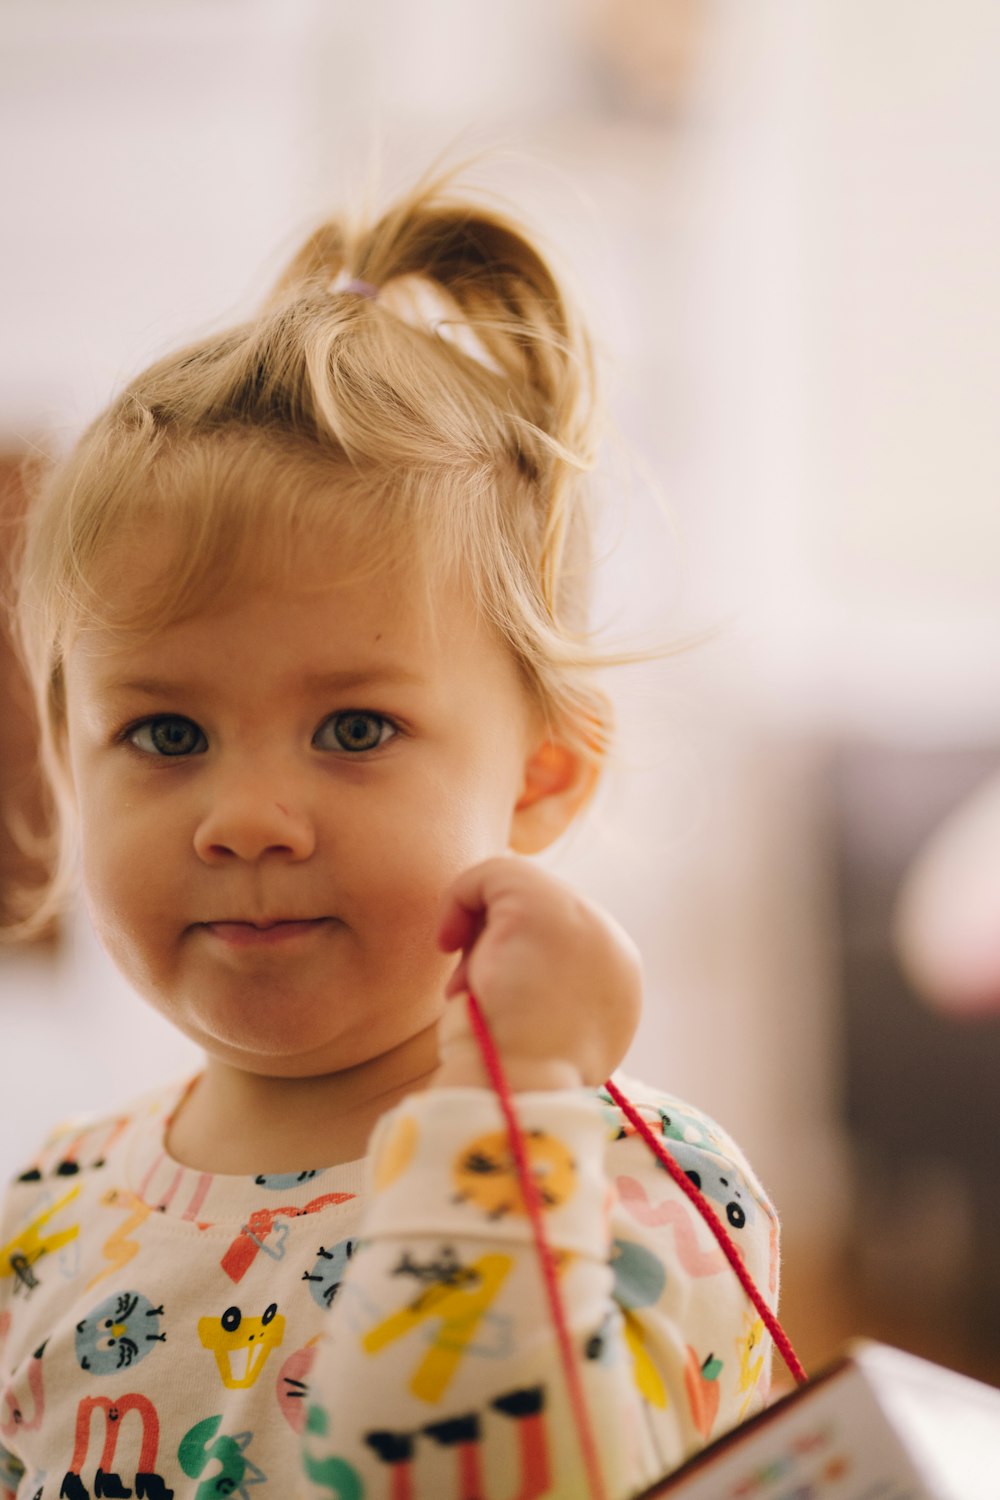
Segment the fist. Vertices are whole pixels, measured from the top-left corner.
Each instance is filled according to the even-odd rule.
[[[461,955],[447,988],[448,1002],[439,1025],[440,1066],[431,1087],[487,1082],[478,1043],[470,1027],[465,995],[474,995],[487,1023],[511,1086],[516,1090],[597,1086],[619,1065],[633,1037],[641,1008],[641,968],[636,946],[612,918],[556,878],[515,855],[488,860],[464,873],[450,890],[439,932],[440,946]]]

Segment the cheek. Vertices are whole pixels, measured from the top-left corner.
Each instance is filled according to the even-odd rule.
[[[432,783],[424,783],[396,823],[391,837],[404,861],[429,873],[436,872],[449,883],[473,864],[506,851],[515,795],[509,789],[510,776],[483,774],[480,769],[457,765],[450,774],[438,776]]]
[[[81,801],[78,819],[84,896],[95,927],[108,949],[118,952],[121,942],[131,943],[131,934],[155,924],[157,911],[165,910],[163,878],[170,866],[169,841],[138,821],[128,807],[97,796]]]
[[[347,900],[367,899],[369,917],[377,915],[393,932],[393,947],[424,945],[433,939],[447,893],[460,875],[479,862],[506,851],[510,817],[510,803],[497,793],[496,784],[471,778],[466,771],[452,775],[421,779],[419,787],[403,804],[396,803],[377,829],[370,825],[359,834],[359,856],[352,870],[341,871]]]
[[[137,991],[153,1000],[174,975],[177,961],[177,902],[162,879],[157,879],[161,869],[150,870],[147,861],[139,858],[136,847],[119,833],[84,845],[83,872],[83,892],[90,921],[97,938],[110,959]]]
[[[113,955],[117,955],[125,934],[135,929],[139,923],[144,899],[148,897],[148,886],[129,858],[119,839],[105,836],[98,840],[88,840],[84,833],[82,867],[84,896],[92,922],[101,940]]]

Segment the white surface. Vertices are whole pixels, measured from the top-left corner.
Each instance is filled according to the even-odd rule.
[[[10,434],[75,429],[132,372],[165,348],[248,307],[325,201],[336,202],[380,154],[390,186],[444,148],[508,147],[494,175],[575,264],[612,365],[611,408],[673,514],[664,521],[641,475],[611,469],[609,535],[623,537],[598,593],[598,618],[626,639],[662,637],[690,621],[722,627],[712,650],[611,680],[621,707],[620,764],[591,820],[557,861],[632,929],[646,957],[651,1002],[629,1068],[694,1097],[740,1137],[785,1211],[786,1226],[821,1234],[842,1200],[829,871],[821,809],[822,735],[843,731],[959,742],[1000,727],[1000,561],[994,409],[1000,380],[997,183],[1000,11],[990,0],[880,0],[873,6],[830,0],[726,0],[710,8],[687,113],[670,125],[615,112],[588,42],[589,4],[469,6],[454,0],[383,0],[356,8],[293,0],[9,1],[0,11],[0,190],[8,222],[1,277],[0,426]],[[54,1113],[122,1100],[137,1082],[174,1071],[187,1053],[77,935],[51,974],[33,960],[0,960],[4,1096],[0,1170],[13,1166]]]

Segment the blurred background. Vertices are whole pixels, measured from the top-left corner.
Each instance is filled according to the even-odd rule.
[[[958,1017],[927,1006],[903,979],[891,938],[899,882],[929,830],[997,767],[1000,748],[1000,279],[1000,7],[984,0],[612,0],[367,0],[5,0],[0,6],[0,473],[7,516],[18,507],[17,466],[26,451],[64,445],[128,377],[172,345],[246,313],[315,219],[378,180],[388,195],[437,157],[488,153],[473,175],[533,223],[575,275],[598,336],[611,424],[599,486],[604,513],[595,622],[613,644],[700,643],[608,678],[618,717],[618,751],[593,814],[551,862],[620,917],[645,954],[649,1000],[628,1070],[695,1101],[737,1135],[781,1209],[784,1227],[786,1327],[814,1369],[851,1333],[868,1333],[1000,1384],[1000,1019]],[[97,949],[83,916],[72,913],[46,943],[0,956],[0,1172],[10,1176],[57,1117],[124,1102],[142,1087],[197,1067],[196,1053],[132,996]],[[9,661],[0,711],[0,793],[10,814],[31,804],[31,738]]]

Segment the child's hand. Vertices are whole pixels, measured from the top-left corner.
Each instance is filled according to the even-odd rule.
[[[639,1017],[641,998],[640,960],[633,942],[609,916],[590,904],[561,881],[514,855],[489,860],[463,873],[450,892],[439,935],[441,948],[463,954],[446,990],[450,999],[439,1024],[440,1066],[430,1086],[482,1085],[488,1081],[477,1042],[469,1026],[465,992],[474,994],[493,1036],[511,1087],[517,1091],[600,1085],[621,1061],[632,1039]]]

